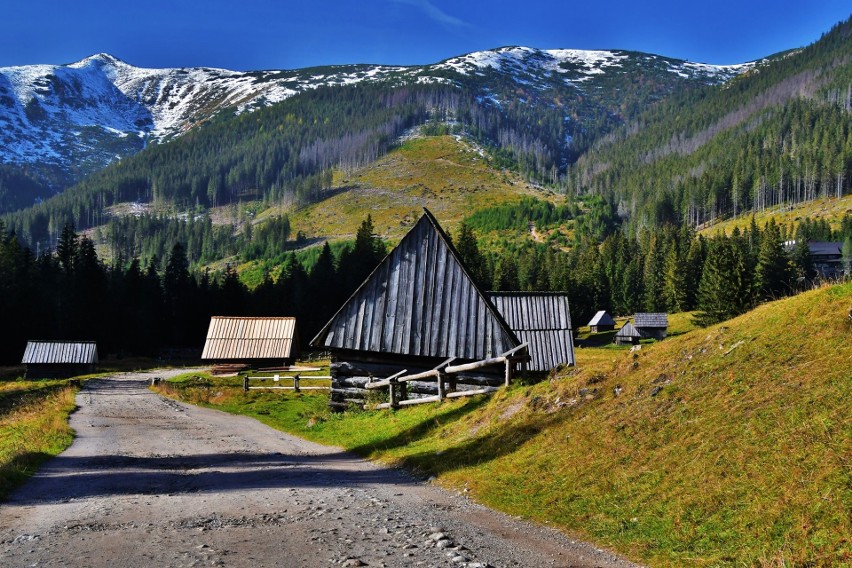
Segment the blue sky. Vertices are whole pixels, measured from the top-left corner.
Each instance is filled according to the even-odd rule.
[[[852,14],[850,0],[757,0],[645,1],[443,0],[204,0],[147,0],[139,3],[119,0],[10,0],[0,11],[0,66],[72,62],[97,52],[107,52],[139,67],[211,66],[240,70],[301,68],[315,65],[352,63],[427,64],[468,52],[509,45],[523,45],[542,48],[630,49],[714,64],[740,63],[813,42],[833,25]]]

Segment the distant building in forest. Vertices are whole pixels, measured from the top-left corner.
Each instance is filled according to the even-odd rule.
[[[527,343],[530,360],[527,370],[535,372],[549,371],[559,365],[571,365],[575,364],[571,319],[567,294],[556,292],[488,292],[488,297],[521,341]]]
[[[31,340],[27,344],[22,361],[26,368],[26,378],[60,378],[93,373],[98,362],[98,355],[96,341],[67,341]]]
[[[842,254],[843,242],[818,242],[814,241],[808,243],[812,262],[815,270],[821,278],[832,279],[838,278],[844,276],[843,252]]]
[[[613,330],[615,327],[615,322],[609,313],[603,310],[597,312],[593,318],[589,321],[588,325],[592,333],[596,333]]]
[[[211,320],[202,354],[202,360],[211,361],[218,365],[241,365],[254,367],[291,365],[299,355],[299,342],[296,321],[294,317],[231,317],[213,316]]]
[[[659,340],[664,339],[667,335],[668,320],[667,313],[636,313],[634,316],[634,321],[633,325],[643,338],[651,338]]]

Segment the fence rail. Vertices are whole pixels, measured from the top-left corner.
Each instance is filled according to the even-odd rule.
[[[301,373],[322,371],[318,368],[305,367],[300,369],[294,374],[290,375],[286,375],[278,373],[270,375],[245,376],[243,380],[243,387],[245,392],[252,390],[292,390],[296,392],[311,390],[330,390],[331,386],[327,386],[309,385],[305,386],[301,385],[301,381],[322,380],[331,380],[332,377],[328,375],[316,375],[302,376]],[[273,385],[251,386],[250,381],[258,381],[262,382],[271,381]],[[284,381],[293,381],[291,386],[279,384]]]
[[[526,356],[517,356],[517,352],[525,352],[528,346],[527,342],[496,357],[461,365],[451,366],[455,358],[448,359],[433,369],[410,375],[405,375],[408,371],[404,369],[384,379],[368,382],[362,386],[370,390],[384,388],[389,388],[389,402],[372,405],[373,409],[397,408],[405,406],[438,402],[448,398],[457,398],[482,394],[488,394],[498,391],[500,387],[490,386],[467,390],[456,390],[457,384],[457,374],[490,366],[505,365],[504,380],[504,386],[509,386],[513,377],[514,363],[519,360],[526,360]],[[437,395],[411,399],[407,398],[407,383],[413,381],[427,381],[431,383],[430,379],[437,381]]]

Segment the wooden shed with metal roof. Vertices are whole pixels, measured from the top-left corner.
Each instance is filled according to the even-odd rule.
[[[589,321],[588,325],[592,333],[596,333],[615,330],[615,322],[611,315],[603,310],[597,312],[593,318]]]
[[[295,317],[236,317],[212,316],[202,355],[202,360],[211,361],[218,365],[225,364],[242,364],[246,366],[278,366],[291,365],[299,355],[299,340]]]
[[[526,358],[521,342],[498,311],[474,282],[447,236],[431,213],[424,209],[424,214],[393,250],[389,253],[311,342],[312,347],[330,350],[336,359],[332,364],[332,406],[344,406],[350,403],[363,404],[367,398],[365,384],[374,380],[391,377],[403,371],[408,375],[439,374],[452,365],[504,358],[507,381],[520,357]],[[460,371],[452,376],[452,388],[473,390],[484,385],[504,384],[503,367],[497,371],[478,367],[469,373]],[[406,383],[409,395],[435,393],[435,384]]]
[[[26,368],[26,378],[57,378],[88,374],[95,371],[98,361],[97,343],[93,341],[66,341],[44,340],[32,340],[27,343],[22,361]]]
[[[488,292],[488,297],[521,341],[527,343],[530,359],[527,370],[535,372],[546,372],[560,365],[571,365],[575,363],[572,329],[568,297],[566,293],[556,292]]]
[[[659,340],[664,339],[667,335],[668,320],[667,313],[636,313],[634,316],[634,326],[643,338],[651,338]]]

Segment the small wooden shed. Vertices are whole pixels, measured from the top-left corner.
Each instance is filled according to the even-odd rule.
[[[635,345],[639,343],[641,336],[637,329],[628,321],[615,335],[614,341],[618,345]]]
[[[528,370],[535,372],[547,372],[559,365],[575,365],[572,329],[568,297],[566,293],[556,292],[488,292],[488,297],[515,333],[520,341],[528,344],[529,357]]]
[[[98,355],[96,341],[68,341],[32,340],[27,343],[22,361],[26,368],[26,378],[60,378],[93,373],[98,362]]]
[[[588,325],[592,333],[596,333],[615,330],[615,321],[607,312],[602,310],[597,312],[593,318],[589,321]]]
[[[634,316],[634,326],[643,338],[650,338],[658,340],[664,339],[667,335],[668,320],[667,319],[667,313],[636,313]]]
[[[256,367],[292,365],[299,355],[299,342],[296,321],[294,317],[236,317],[212,316],[201,360],[212,362],[216,365],[239,365]]]
[[[466,367],[451,376],[450,389],[477,391],[485,387],[501,385],[504,381],[504,368],[489,369],[478,367],[468,372],[466,362],[479,363],[514,352],[525,358],[520,341],[501,315],[474,282],[447,236],[429,211],[424,209],[424,215],[352,295],[310,343],[313,347],[330,350],[335,358],[331,366],[332,384],[330,406],[335,407],[367,403],[370,390],[365,386],[377,380],[393,378],[404,371],[407,376],[424,374],[434,376],[450,370],[449,365]],[[406,390],[402,398],[432,395],[442,396],[442,379],[439,375],[437,382],[405,382]],[[504,357],[506,381],[511,377],[517,359]]]

